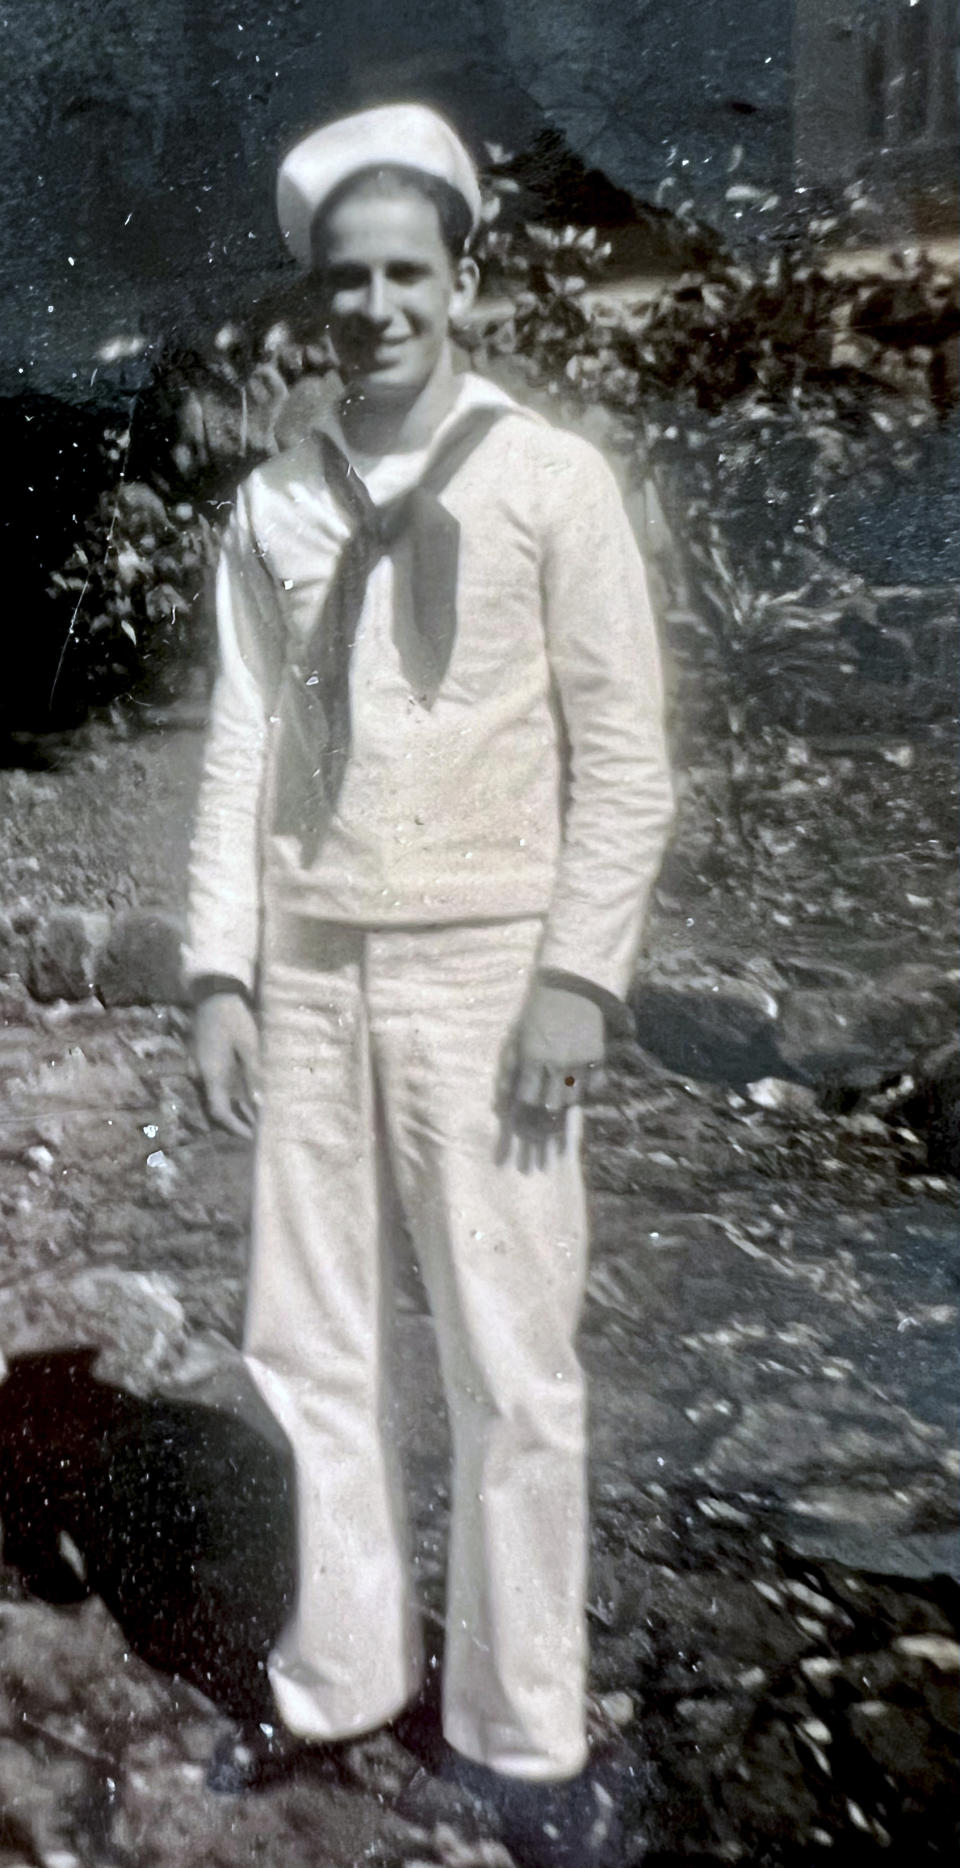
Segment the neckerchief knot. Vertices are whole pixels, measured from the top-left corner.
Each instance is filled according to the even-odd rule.
[[[300,837],[303,865],[312,863],[341,788],[351,745],[350,674],[352,656],[370,576],[381,559],[410,544],[395,560],[395,574],[404,573],[410,587],[399,594],[394,610],[394,635],[403,671],[419,704],[431,708],[448,667],[456,638],[456,606],[460,526],[439,498],[441,491],[510,405],[475,410],[454,425],[413,487],[380,507],[329,434],[318,436],[325,483],[353,527],[340,553],[317,620],[298,664],[288,669],[282,704],[276,787],[275,831]]]

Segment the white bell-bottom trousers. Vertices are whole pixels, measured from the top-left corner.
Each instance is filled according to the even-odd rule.
[[[585,1764],[585,1397],[574,1341],[585,1276],[586,1230],[577,1111],[572,1112],[564,1148],[552,1144],[545,1167],[522,1162],[495,1109],[497,1066],[528,987],[542,931],[540,920],[376,930],[287,918],[267,928],[264,974],[262,1108],[256,1168],[254,1231],[245,1349],[251,1373],[294,1450],[298,1500],[299,1590],[292,1618],[271,1658],[270,1677],[279,1713],[293,1732],[319,1741],[370,1731],[397,1714],[421,1684],[421,1650],[391,1438],[386,1425],[384,1338],[390,1281],[383,1276],[383,1171],[388,1170],[409,1226],[434,1318],[454,1452],[444,1677],[444,1734],[458,1751],[501,1772],[543,1780],[573,1775]]]

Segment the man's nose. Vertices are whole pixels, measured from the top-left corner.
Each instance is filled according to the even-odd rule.
[[[370,323],[385,324],[389,322],[390,312],[385,278],[380,274],[374,273],[369,280],[364,298],[363,311],[365,316]]]

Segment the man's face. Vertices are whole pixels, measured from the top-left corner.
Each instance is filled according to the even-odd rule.
[[[471,261],[455,262],[443,240],[436,205],[415,189],[380,192],[374,189],[361,189],[344,197],[324,218],[315,252],[332,340],[344,384],[373,403],[413,399],[429,382],[445,349],[451,319],[466,310],[475,294],[476,274]]]

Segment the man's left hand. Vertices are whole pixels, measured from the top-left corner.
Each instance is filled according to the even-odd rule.
[[[587,1080],[604,1060],[605,1038],[603,1012],[593,1000],[576,991],[539,981],[535,982],[518,1023],[505,1047],[500,1072],[499,1101],[511,1127],[523,1141],[543,1144],[554,1134],[563,1140],[567,1108],[582,1101]]]

